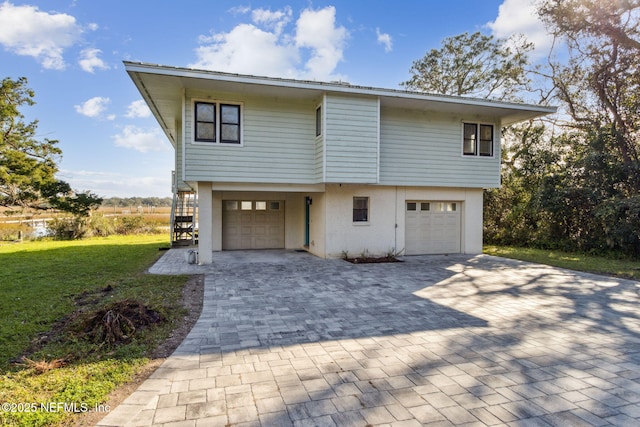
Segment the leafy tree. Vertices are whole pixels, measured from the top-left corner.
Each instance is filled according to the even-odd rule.
[[[517,100],[518,93],[527,88],[530,82],[526,70],[529,63],[528,54],[534,46],[521,38],[513,38],[509,40],[497,39],[492,36],[477,32],[472,34],[466,33],[444,39],[441,49],[432,49],[422,58],[414,62],[410,70],[411,78],[401,84],[408,89],[447,95],[468,96],[501,100]]]
[[[57,171],[56,160],[61,155],[61,151],[57,146],[58,141],[50,140],[38,141],[35,137],[38,122],[25,123],[19,109],[23,105],[29,106],[34,104],[34,92],[26,87],[27,81],[25,77],[15,80],[4,78],[0,87],[0,206],[32,206],[41,202],[41,189],[56,182],[54,176]]]
[[[82,217],[86,217],[90,216],[91,212],[101,206],[103,199],[88,191],[80,192],[73,191],[67,182],[61,181],[58,181],[46,187],[44,193],[48,198],[51,207],[57,209],[70,213],[75,216]]]
[[[24,116],[20,111],[21,107],[34,105],[34,92],[27,87],[27,79],[23,77],[16,80],[4,78],[0,87],[0,206],[13,207],[30,207],[38,209],[57,208],[79,216],[87,216],[92,209],[100,205],[101,199],[90,192],[75,193],[68,184],[55,178],[58,168],[56,163],[62,153],[57,145],[58,141],[46,139],[40,141],[35,138],[38,120],[25,124]]]
[[[595,129],[602,133],[609,133],[611,137],[605,141],[610,149],[616,152],[629,177],[624,184],[628,196],[640,191],[639,141],[640,131],[640,36],[640,0],[599,1],[595,0],[547,0],[540,6],[539,13],[553,34],[566,42],[569,49],[569,59],[566,64],[551,63],[551,74],[558,98],[564,103],[571,118],[570,126],[591,133]]]
[[[558,99],[565,105],[569,119],[564,125],[575,136],[569,141],[571,149],[563,159],[564,174],[551,177],[541,194],[541,208],[550,213],[550,219],[558,225],[556,232],[579,248],[591,250],[610,249],[640,257],[640,221],[638,205],[640,198],[640,56],[640,0],[599,1],[595,0],[546,0],[540,6],[539,13],[553,35],[567,43],[569,59],[563,63],[556,61],[550,63],[551,75]],[[573,224],[559,223],[563,216],[565,222],[571,219]]]
[[[510,142],[503,145],[502,152],[501,188],[485,190],[484,201],[484,214],[485,240],[494,243],[512,245],[526,245],[542,246],[546,244],[547,237],[544,232],[547,222],[540,210],[538,196],[547,176],[559,172],[558,163],[563,154],[563,144],[557,144],[554,139],[549,137],[547,127],[540,120],[503,129],[503,139]]]

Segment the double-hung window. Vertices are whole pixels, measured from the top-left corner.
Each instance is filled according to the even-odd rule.
[[[353,222],[369,222],[369,197],[353,197]]]
[[[194,114],[195,130],[194,140],[200,142],[209,142],[229,144],[241,144],[241,107],[237,104],[214,103],[208,102],[195,102]]]
[[[468,156],[480,156],[489,157],[493,156],[494,138],[494,126],[489,124],[465,123],[463,125],[463,155]]]

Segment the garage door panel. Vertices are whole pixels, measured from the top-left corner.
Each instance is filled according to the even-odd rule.
[[[461,217],[457,202],[429,201],[408,201],[405,205],[405,251],[407,255],[430,254],[459,253],[461,245]]]
[[[261,249],[284,248],[284,216],[283,201],[248,201],[225,201],[223,213],[222,240],[222,250],[247,249]]]

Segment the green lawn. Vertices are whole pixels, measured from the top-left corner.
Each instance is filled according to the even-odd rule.
[[[580,271],[613,276],[637,280],[640,280],[640,261],[625,259],[619,259],[574,253],[570,253],[554,250],[545,250],[539,249],[486,245],[484,248],[484,253],[491,255],[533,262]]]
[[[166,236],[115,236],[77,241],[42,241],[0,244],[0,264],[2,268],[0,281],[0,402],[61,402],[93,405],[102,402],[116,386],[130,379],[148,361],[147,357],[154,348],[166,338],[184,314],[180,301],[182,289],[187,280],[187,276],[160,276],[145,274],[146,269],[163,253],[158,248],[169,245]],[[137,329],[125,342],[114,345],[88,338],[81,328],[83,316],[94,314],[120,301],[137,301],[164,318],[164,322]],[[68,412],[0,412],[0,425],[55,425],[68,416]],[[25,353],[33,361],[64,360],[64,366],[41,374],[31,367],[14,363]],[[60,327],[74,324],[63,319],[75,320],[75,327]]]

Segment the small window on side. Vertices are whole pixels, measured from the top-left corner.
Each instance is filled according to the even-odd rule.
[[[226,201],[225,204],[225,209],[229,211],[236,210],[238,210],[238,201]]]
[[[322,133],[322,108],[323,107],[319,106],[316,109],[316,136],[320,136]]]
[[[256,201],[255,204],[255,210],[260,211],[266,210],[267,208],[267,202],[265,201]]]
[[[407,202],[407,211],[416,211],[417,209],[417,203],[415,202]]]
[[[423,202],[420,204],[421,206],[420,210],[423,211],[429,211],[430,209],[430,203],[426,202]]]
[[[369,197],[353,197],[353,222],[368,222],[369,201]]]

